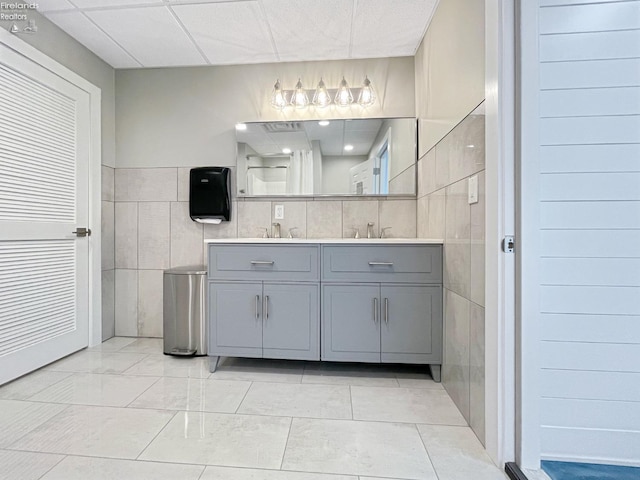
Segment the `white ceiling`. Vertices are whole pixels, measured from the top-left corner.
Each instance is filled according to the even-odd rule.
[[[127,68],[216,65],[412,56],[418,47],[439,0],[38,0],[39,11],[73,37],[115,68]]]

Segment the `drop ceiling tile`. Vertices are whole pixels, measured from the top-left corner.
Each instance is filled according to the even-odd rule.
[[[103,60],[115,68],[139,68],[140,64],[137,62],[110,38],[106,35],[79,11],[61,13],[49,13],[45,16],[50,20],[71,36],[81,43]]]
[[[167,7],[144,7],[138,8],[117,9],[85,12],[87,15],[145,67],[181,66],[190,65],[202,65],[206,63],[187,35],[173,16]]]
[[[175,13],[212,64],[237,64],[274,62],[278,60],[273,49],[268,26],[257,1],[246,1],[244,2],[232,2],[185,5],[177,5],[172,7]]]
[[[281,61],[305,61],[335,59],[344,59],[349,57],[349,44],[353,7],[353,2],[342,0],[262,0],[275,42],[277,52]]]
[[[67,0],[39,0],[37,4],[38,4],[37,11],[41,12],[45,12],[65,10],[72,10],[76,7]],[[27,2],[19,2],[22,3],[29,3]]]
[[[149,5],[152,4],[162,5],[164,1],[160,0],[70,0],[79,8],[97,8],[104,7],[127,6]]]
[[[367,0],[358,2],[353,25],[351,53],[352,58],[363,58],[405,56],[414,55],[426,29],[428,23],[437,4],[437,0]]]

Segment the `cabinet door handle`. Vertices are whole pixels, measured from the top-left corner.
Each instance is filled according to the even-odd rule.
[[[373,316],[374,324],[377,324],[378,320],[378,298],[374,298],[373,301]]]
[[[254,260],[250,261],[251,266],[252,265],[273,265],[274,263],[274,261],[265,261]]]
[[[259,295],[256,295],[255,298],[255,317],[257,321],[259,318]]]
[[[367,263],[371,266],[393,266],[393,262],[382,262],[370,261]]]
[[[265,320],[269,318],[268,308],[269,304],[269,296],[267,295],[265,295],[264,300],[264,304]]]
[[[385,315],[384,319],[386,324],[388,325],[389,321],[389,302],[388,298],[385,298],[384,301]]]

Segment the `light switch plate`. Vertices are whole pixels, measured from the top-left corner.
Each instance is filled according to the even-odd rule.
[[[468,179],[468,203],[473,204],[478,202],[478,176],[474,175]]]
[[[274,218],[277,220],[281,220],[284,219],[284,205],[279,204],[275,206]]]

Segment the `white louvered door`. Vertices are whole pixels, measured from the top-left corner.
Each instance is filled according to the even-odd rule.
[[[0,44],[0,385],[10,380],[87,346],[88,342],[88,262],[90,237],[78,238],[72,233],[78,227],[88,227],[88,185],[90,134],[90,116],[89,94],[46,69]]]

